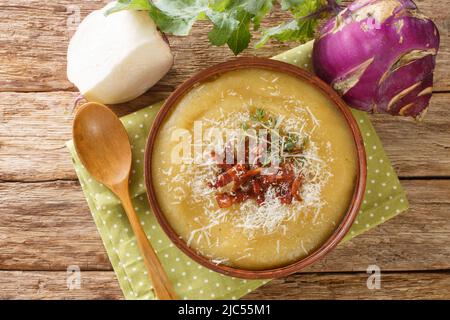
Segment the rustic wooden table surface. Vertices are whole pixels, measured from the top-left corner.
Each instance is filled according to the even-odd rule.
[[[58,1],[24,0],[0,0],[0,298],[93,299],[119,299],[123,297],[77,180],[65,142],[71,138],[72,104],[78,92],[66,79],[66,47],[77,24],[79,15],[83,17],[92,10],[102,7],[105,1],[62,0]],[[441,33],[441,45],[435,77],[434,95],[426,118],[420,124],[411,120],[379,115],[371,117],[412,204],[409,211],[337,248],[324,260],[302,273],[274,281],[246,297],[260,299],[385,298],[389,299],[450,298],[450,33],[450,1],[417,0],[419,7],[436,22]],[[169,74],[147,94],[131,103],[115,108],[121,115],[167,96],[176,86],[199,70],[232,57],[228,48],[211,47],[207,42],[205,24],[199,23],[188,38],[169,37],[177,60]],[[370,290],[366,288],[367,267],[374,264],[382,268],[381,290]],[[66,283],[66,270],[69,265],[80,266],[82,281],[80,290],[68,290]],[[259,50],[246,50],[245,55],[271,56],[296,45],[271,43]],[[278,23],[285,16],[278,12],[266,20],[266,24]]]

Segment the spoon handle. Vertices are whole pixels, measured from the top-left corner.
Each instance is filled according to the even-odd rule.
[[[162,266],[143,229],[141,226],[139,219],[132,204],[129,194],[127,189],[126,194],[120,193],[117,194],[119,197],[130,222],[133,231],[135,235],[138,246],[143,257],[144,263],[147,269],[150,280],[153,285],[153,289],[156,296],[159,300],[177,300],[178,298],[165,271]]]

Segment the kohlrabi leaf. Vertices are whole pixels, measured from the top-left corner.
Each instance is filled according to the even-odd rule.
[[[238,54],[248,47],[251,39],[251,34],[249,30],[250,23],[251,19],[251,15],[247,12],[242,10],[238,13],[237,18],[239,24],[237,28],[231,35],[227,42],[228,46],[233,52],[236,56]]]
[[[258,29],[263,18],[272,10],[274,0],[250,0],[245,3],[244,9],[253,16],[252,19],[254,30]]]
[[[290,40],[295,39],[298,32],[298,24],[296,20],[290,20],[292,21],[274,27],[268,28],[263,30],[261,39],[256,43],[255,47],[258,48],[262,47],[270,38],[274,38],[281,41],[286,41]]]
[[[248,47],[250,41],[252,36],[249,30],[252,23],[255,30],[258,28],[263,17],[271,10],[273,0],[217,0],[209,2],[211,11],[207,14],[214,26],[212,31],[208,35],[211,43],[219,45],[226,43],[234,53],[236,55]]]
[[[209,18],[213,24],[212,30],[208,33],[208,37],[210,41],[213,45],[220,46],[226,44],[229,39],[233,33],[239,26],[239,21],[234,18],[229,12],[219,12],[211,10],[206,13]]]
[[[158,0],[153,3],[154,10],[150,10],[150,15],[158,26],[161,31],[173,34],[179,36],[184,36],[188,35],[193,25],[208,9],[208,0]]]
[[[260,41],[254,46],[257,48],[261,47],[271,38],[281,41],[307,41],[314,37],[314,32],[319,22],[319,20],[326,11],[325,0],[282,0],[282,9],[291,11],[294,19],[286,23],[273,27],[262,30],[262,35]]]
[[[118,0],[114,6],[107,10],[105,14],[108,15],[119,11],[126,10],[142,10],[146,11],[151,10],[151,5],[148,0]]]
[[[198,20],[208,19],[212,23],[212,28],[207,35],[212,45],[222,45],[226,43],[236,55],[248,47],[252,36],[249,28],[258,29],[264,17],[270,13],[276,0],[159,0],[155,1],[145,0],[118,0],[114,6],[108,10],[107,14],[123,10],[140,10],[147,11],[158,27],[163,32],[179,36],[188,35],[194,23]],[[335,0],[279,0],[282,9],[292,12],[293,20],[270,28],[264,29],[261,38],[255,47],[260,47],[271,38],[283,41],[295,40],[300,41],[306,41],[313,37],[319,19],[327,12],[334,11],[339,7]]]
[[[284,10],[288,10],[293,7],[301,5],[305,0],[281,0],[281,9]]]
[[[188,35],[195,21],[201,17],[208,8],[209,2],[208,0],[159,0],[154,2],[147,0],[118,0],[116,5],[107,11],[107,15],[122,10],[141,10],[148,11],[151,17],[157,25],[160,30],[164,32],[179,36],[184,36]]]

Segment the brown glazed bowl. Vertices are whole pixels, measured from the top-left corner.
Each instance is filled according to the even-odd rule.
[[[360,209],[365,190],[367,169],[365,152],[363,140],[357,124],[349,108],[336,92],[324,82],[317,77],[300,68],[293,65],[271,59],[251,57],[244,57],[218,64],[198,73],[179,86],[168,98],[157,115],[149,135],[145,152],[145,178],[148,200],[162,228],[176,246],[193,260],[210,269],[226,275],[248,279],[266,279],[282,277],[295,273],[323,257],[339,243],[349,230]],[[357,153],[358,165],[357,178],[351,203],[344,217],[334,232],[322,246],[306,257],[289,265],[265,270],[247,270],[214,263],[188,246],[186,242],[179,237],[169,224],[159,206],[155,193],[152,178],[152,159],[153,145],[159,129],[169,111],[194,85],[211,79],[223,73],[234,70],[247,68],[257,68],[286,73],[290,75],[304,80],[318,88],[333,101],[335,105],[345,118],[348,125],[352,132]]]

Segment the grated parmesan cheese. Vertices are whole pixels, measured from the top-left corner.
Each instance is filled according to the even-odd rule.
[[[209,187],[207,183],[215,183],[219,170],[208,154],[218,146],[205,144],[206,149],[203,155],[203,163],[195,165],[188,165],[174,177],[172,181],[188,181],[189,192],[180,193],[176,200],[188,200],[195,204],[201,204],[203,209],[203,215],[207,218],[208,224],[191,231],[188,241],[188,245],[194,241],[198,242],[205,238],[209,245],[220,245],[216,242],[211,244],[209,238],[211,229],[226,221],[230,222],[245,233],[250,240],[256,233],[261,231],[266,234],[270,234],[278,230],[286,234],[285,222],[297,219],[301,216],[313,215],[313,223],[317,223],[320,219],[321,208],[326,204],[321,195],[322,189],[331,175],[327,167],[327,162],[319,156],[319,148],[312,139],[312,133],[316,127],[320,125],[319,121],[315,118],[309,108],[301,105],[298,101],[293,101],[295,116],[282,118],[277,121],[276,126],[282,126],[284,131],[296,135],[302,139],[308,139],[309,143],[308,147],[302,154],[294,155],[294,174],[302,174],[305,180],[302,187],[301,194],[303,201],[299,202],[294,199],[290,205],[282,204],[276,194],[274,188],[269,188],[265,195],[266,200],[262,205],[258,205],[254,200],[248,200],[239,204],[238,214],[228,208],[219,208],[214,197],[216,190]],[[219,120],[204,119],[205,123],[217,128],[238,129],[239,124],[246,123],[252,117],[249,110],[238,112],[231,112],[226,115],[222,112]],[[306,125],[306,118],[311,119],[312,127]],[[227,91],[227,95],[236,95],[236,91]],[[305,120],[299,123],[299,117]],[[277,253],[279,250],[279,243],[277,243]],[[293,155],[283,155],[287,157],[293,157]]]

